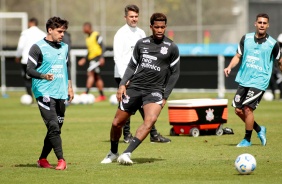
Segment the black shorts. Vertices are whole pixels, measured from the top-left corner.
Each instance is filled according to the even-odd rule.
[[[57,121],[60,126],[61,127],[64,121],[66,106],[66,100],[62,99],[56,99],[48,97],[39,97],[35,100],[37,100],[38,106],[42,117],[46,125],[50,121]]]
[[[147,92],[149,91],[141,91],[133,89],[127,89],[126,92],[127,96],[123,96],[123,98],[121,102],[119,104],[119,108],[120,110],[128,112],[132,114],[136,114],[134,113],[143,106],[150,103],[156,103],[160,105],[162,105],[163,101],[163,94],[157,91]]]
[[[261,100],[264,93],[264,91],[256,88],[248,87],[238,86],[238,88],[232,103],[232,106],[236,108],[242,109],[246,105],[250,107],[254,110],[255,110]]]

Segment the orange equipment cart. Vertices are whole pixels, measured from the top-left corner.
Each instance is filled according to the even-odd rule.
[[[170,129],[170,135],[175,136],[181,134],[192,135],[190,136],[197,137],[200,135],[200,131],[208,131],[212,130],[216,132],[214,133],[219,136],[223,134],[222,124],[227,123],[228,110],[227,106],[229,101],[226,99],[212,99],[208,98],[206,99],[192,99],[174,100],[168,101],[168,112],[170,125],[174,126]]]

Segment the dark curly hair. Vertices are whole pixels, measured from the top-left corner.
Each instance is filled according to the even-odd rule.
[[[68,23],[70,23],[66,20],[62,19],[59,17],[53,17],[49,19],[46,24],[46,27],[47,33],[49,28],[54,29],[62,27],[66,29],[68,28]]]

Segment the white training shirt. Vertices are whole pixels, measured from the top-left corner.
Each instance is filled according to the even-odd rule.
[[[27,64],[29,51],[32,45],[38,41],[46,37],[46,33],[41,30],[36,26],[33,26],[28,29],[23,31],[20,36],[17,48],[16,55],[18,58],[22,57],[21,62],[23,64]]]
[[[130,25],[126,24],[118,30],[114,37],[113,47],[115,64],[114,75],[115,78],[122,78],[124,74],[133,52],[134,47],[137,41],[142,38],[146,37],[146,36],[145,32],[141,29],[137,27],[134,28],[129,26]]]

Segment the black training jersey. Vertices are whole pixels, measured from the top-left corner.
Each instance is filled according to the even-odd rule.
[[[152,36],[150,36],[139,40],[136,44],[134,49],[133,54],[120,85],[125,85],[129,79],[130,82],[128,88],[133,88],[137,90],[141,90],[158,91],[164,93],[164,99],[167,99],[176,83],[178,79],[180,71],[180,59],[178,47],[173,43],[173,41],[165,37],[160,41],[154,40]]]

